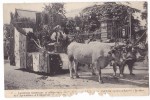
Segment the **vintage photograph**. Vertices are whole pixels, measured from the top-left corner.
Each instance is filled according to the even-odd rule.
[[[4,66],[4,87],[7,96],[12,95],[14,91],[29,90],[53,90],[57,91],[73,89],[74,90],[91,89],[95,90],[102,89],[134,89],[140,89],[139,92],[145,91],[141,89],[146,89],[148,91],[141,94],[148,95],[149,83],[148,48],[148,32],[147,19],[148,12],[147,8],[148,4],[146,1],[137,1],[121,2],[75,2],[69,3],[65,2],[49,3],[3,3],[3,32]],[[22,95],[19,93],[12,96],[36,96],[38,95],[26,94]],[[132,95],[136,95],[135,90]],[[42,96],[48,96],[46,94]]]

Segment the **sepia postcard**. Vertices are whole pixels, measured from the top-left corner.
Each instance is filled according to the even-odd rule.
[[[15,98],[22,97],[20,98],[33,97],[48,97],[71,96],[78,93],[87,92],[90,94],[97,92],[102,95],[107,93],[112,96],[145,96],[149,95],[149,87],[148,44],[148,3],[147,1],[121,1],[105,2],[99,1],[101,2],[76,2],[30,3],[3,3],[3,28],[4,72],[4,89],[6,98]]]

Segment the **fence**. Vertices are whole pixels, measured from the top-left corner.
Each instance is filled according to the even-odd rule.
[[[109,38],[114,40],[115,41],[123,42],[124,39],[131,39],[131,30],[130,25],[124,25],[124,26],[117,28],[113,28],[112,26],[111,36],[110,34]],[[79,34],[71,35],[69,36],[72,37],[76,38],[78,42],[84,42],[84,40],[88,39],[90,37],[94,37],[96,39],[102,39],[103,41],[103,38],[107,39],[108,37],[107,33],[108,34],[109,33],[103,32],[102,32],[96,31],[98,32],[88,33],[88,32],[83,34]],[[106,34],[106,37],[102,36],[105,34]]]
[[[131,30],[130,25],[125,25],[116,29],[113,29],[113,31],[112,38],[118,41],[123,42],[124,39],[131,39]]]

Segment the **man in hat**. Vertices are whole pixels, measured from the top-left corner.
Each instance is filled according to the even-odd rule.
[[[56,50],[57,46],[59,43],[62,47],[64,43],[63,43],[65,39],[66,41],[67,36],[63,31],[61,26],[60,25],[56,25],[58,26],[54,27],[54,31],[50,38],[51,38],[51,40],[55,43],[57,43],[53,46],[55,47],[55,52]],[[64,48],[63,46],[62,49]]]
[[[51,36],[51,40],[54,42],[58,42],[56,43],[60,42],[61,39],[65,39],[66,38],[66,34],[62,31],[62,27],[60,25],[56,25],[58,26],[54,27],[54,31],[52,35]]]

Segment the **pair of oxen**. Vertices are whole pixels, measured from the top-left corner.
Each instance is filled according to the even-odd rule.
[[[70,77],[73,78],[73,70],[74,68],[75,77],[78,78],[79,78],[78,71],[77,73],[77,68],[79,63],[84,64],[91,65],[92,71],[92,75],[98,75],[98,79],[99,83],[103,83],[102,77],[101,74],[101,69],[102,69],[108,66],[109,64],[113,66],[114,74],[115,77],[116,75],[117,66],[119,67],[120,73],[120,77],[123,77],[123,74],[125,65],[128,65],[130,73],[130,75],[133,75],[132,71],[134,62],[135,62],[136,58],[136,54],[134,49],[132,46],[128,46],[122,45],[114,46],[114,43],[106,43],[98,42],[94,41],[96,42],[91,42],[87,44],[85,44],[74,42],[70,43],[67,48],[67,52],[69,59],[69,63]]]

